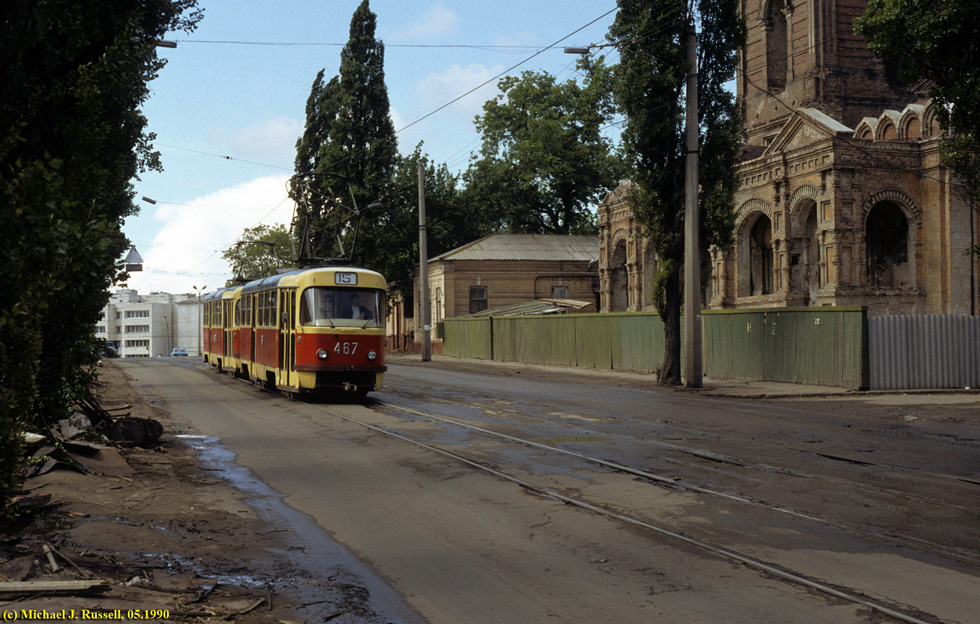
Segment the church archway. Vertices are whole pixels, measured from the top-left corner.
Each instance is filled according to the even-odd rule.
[[[773,293],[773,250],[772,223],[766,215],[760,214],[753,224],[749,233],[749,291],[751,296],[767,295]]]
[[[795,208],[794,229],[795,235],[791,245],[789,262],[790,266],[790,288],[791,292],[803,294],[805,305],[815,305],[817,301],[817,290],[821,286],[820,261],[820,248],[817,229],[817,203],[812,199],[807,198],[801,201]]]
[[[888,201],[880,201],[869,211],[865,226],[865,236],[868,285],[875,289],[887,289],[906,288],[914,285],[912,264],[910,252],[911,246],[909,219],[898,204]]]
[[[629,300],[629,294],[628,290],[629,284],[628,274],[626,264],[627,257],[626,242],[624,239],[620,239],[615,246],[610,267],[611,291],[611,298],[609,308],[609,312],[621,312],[628,310]]]

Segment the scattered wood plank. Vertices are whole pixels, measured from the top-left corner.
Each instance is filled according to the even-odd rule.
[[[107,592],[110,588],[109,582],[101,580],[83,580],[79,581],[36,581],[0,582],[0,596],[7,597],[26,594],[75,595],[84,595]]]
[[[84,578],[91,578],[94,574],[78,566],[75,562],[59,551],[52,545],[46,543],[44,546],[46,552],[49,551],[60,557],[78,571]]]
[[[26,509],[40,507],[49,503],[51,499],[51,494],[32,494],[28,495],[16,496],[11,499],[11,504],[21,509]]]
[[[43,544],[43,551],[49,563],[52,573],[57,572],[60,568],[57,563],[54,556],[52,549],[48,544]]]

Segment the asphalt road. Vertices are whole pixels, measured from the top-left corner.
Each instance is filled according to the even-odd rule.
[[[980,510],[980,419],[974,404],[873,406],[861,401],[769,402],[721,399],[653,389],[634,380],[615,385],[609,378],[439,362],[427,364],[394,359],[384,388],[365,404],[292,402],[186,361],[121,361],[125,371],[166,403],[174,418],[221,440],[254,475],[285,496],[285,503],[304,513],[381,577],[425,622],[477,622],[967,622],[976,621],[976,596],[980,594],[980,559],[976,528]]]

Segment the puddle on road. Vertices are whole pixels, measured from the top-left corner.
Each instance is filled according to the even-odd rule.
[[[297,575],[285,580],[289,587],[283,592],[298,596],[297,603],[312,604],[319,599],[323,604],[324,590],[321,579],[330,579],[332,588],[346,587],[353,593],[366,592],[369,597],[364,602],[364,607],[369,609],[378,617],[377,621],[394,624],[422,624],[422,620],[405,604],[402,598],[369,567],[334,540],[309,516],[290,507],[283,502],[284,495],[264,483],[247,468],[235,463],[236,454],[222,446],[218,438],[206,435],[176,434],[175,438],[197,451],[201,465],[247,495],[246,503],[257,511],[261,519],[279,530],[289,534],[283,541],[291,542],[281,554],[287,558],[295,569],[307,571],[312,581],[305,586]],[[249,583],[263,584],[250,576],[217,577],[218,582],[245,586]],[[362,619],[358,621],[373,622],[374,618]]]

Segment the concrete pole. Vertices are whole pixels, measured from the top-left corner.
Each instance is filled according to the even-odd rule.
[[[699,234],[699,203],[698,152],[699,148],[697,74],[697,39],[695,27],[692,22],[687,35],[687,57],[690,67],[687,79],[686,120],[685,229],[685,252],[684,327],[685,347],[683,373],[685,387],[698,388],[703,386],[703,373],[701,339],[701,300]]]
[[[422,328],[422,361],[431,361],[430,315],[430,304],[428,294],[428,267],[425,206],[424,177],[424,164],[421,158],[418,162],[419,215],[420,278],[420,308]]]

